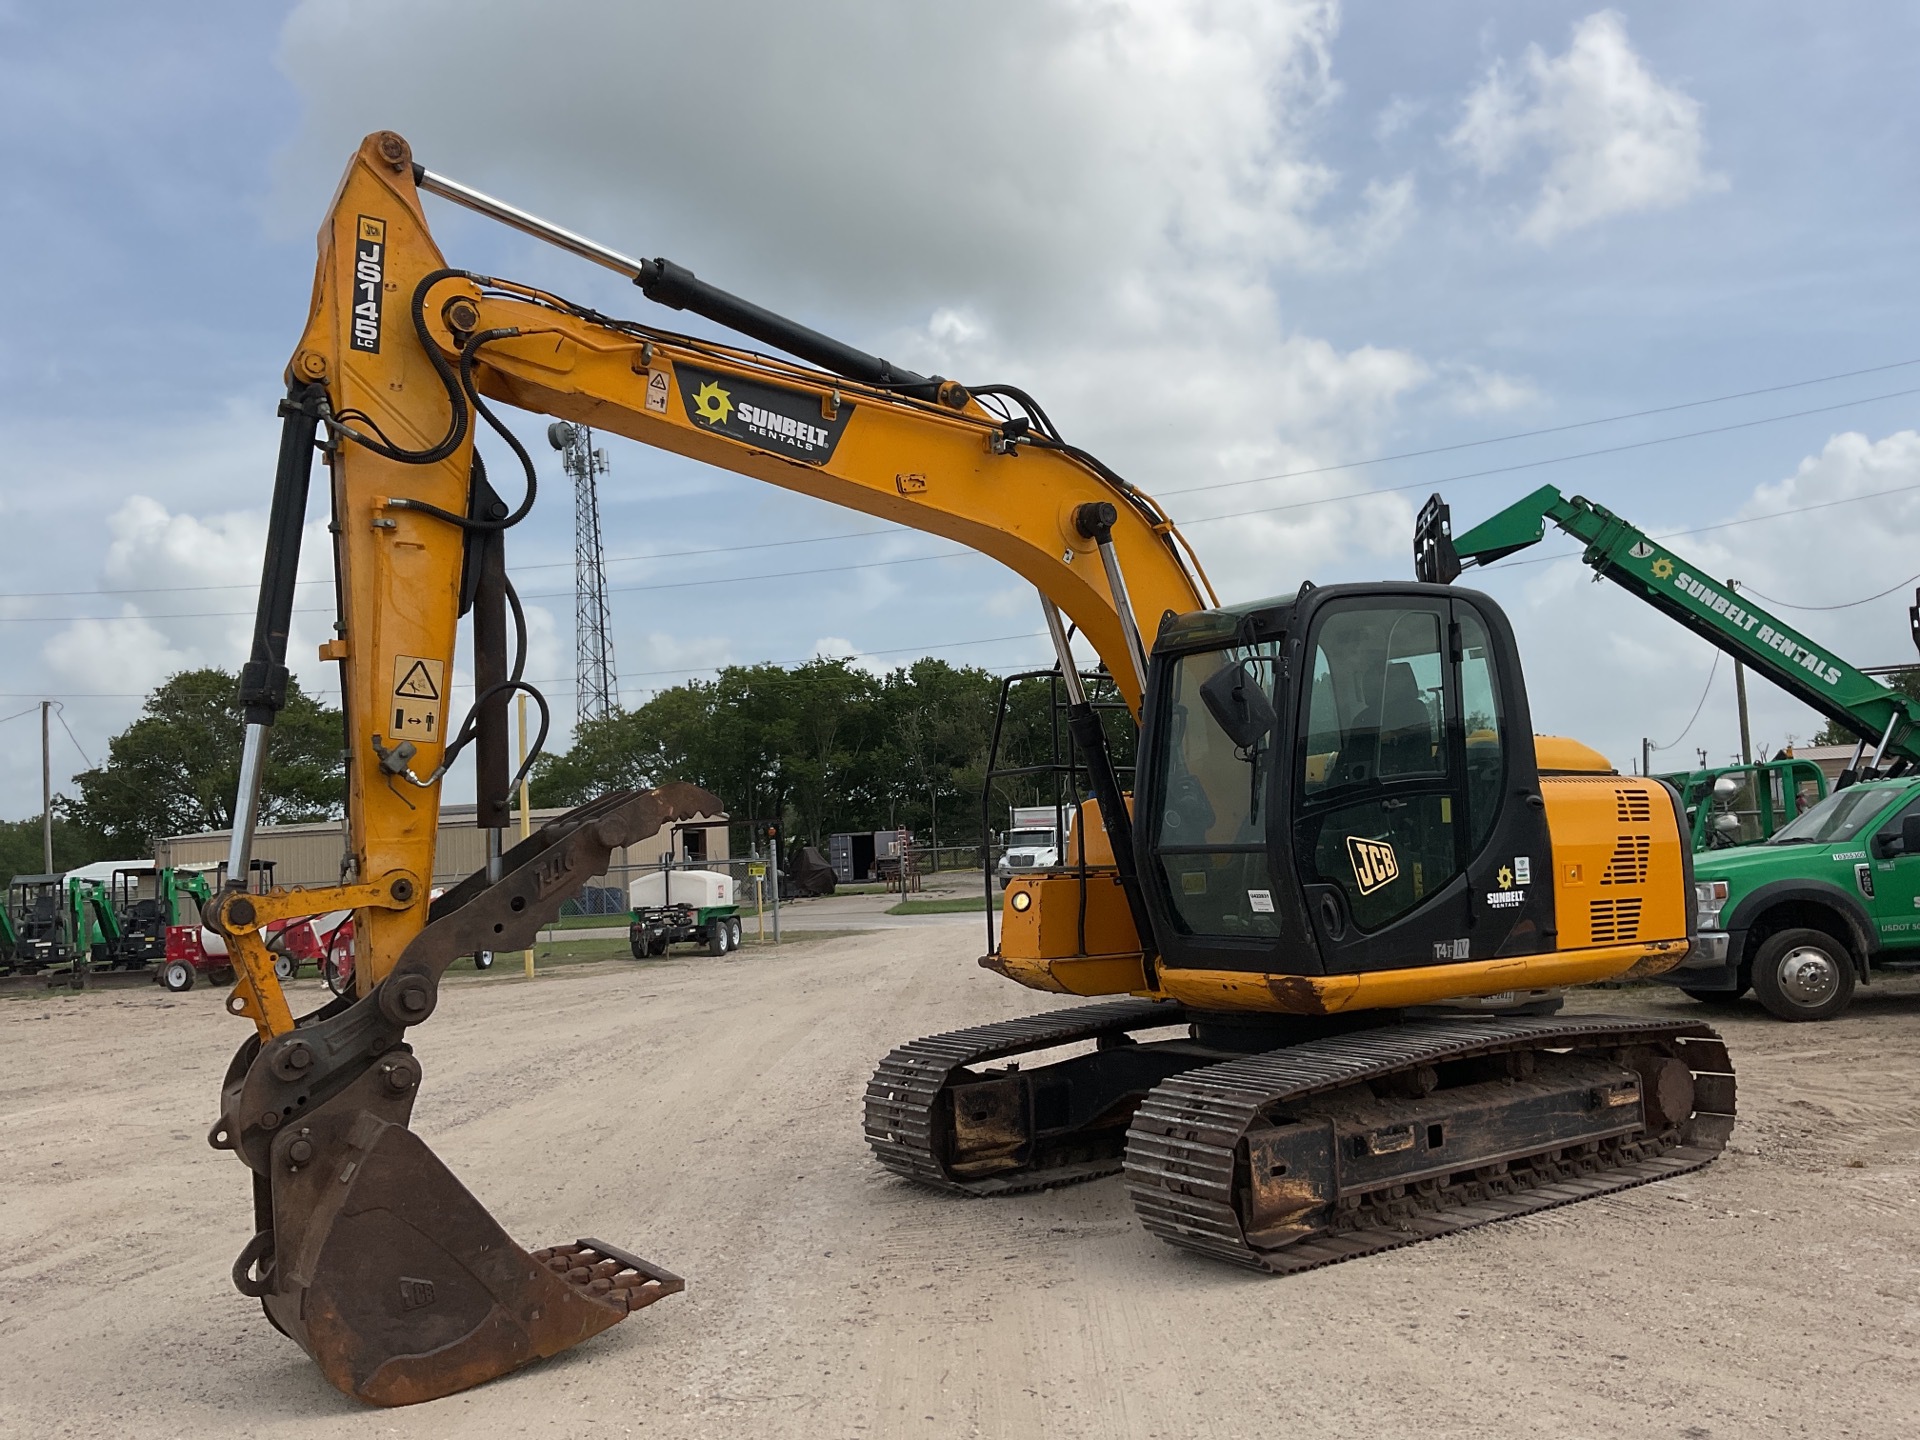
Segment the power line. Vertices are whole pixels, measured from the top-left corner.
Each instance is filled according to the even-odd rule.
[[[1853,601],[1829,605],[1802,605],[1781,601],[1756,590],[1743,582],[1742,588],[1761,599],[1781,608],[1806,612],[1826,612],[1850,609],[1880,599],[1920,579],[1920,573],[1916,573],[1872,595]]]
[[[958,549],[936,554],[778,572],[720,576],[696,580],[633,586],[609,586],[609,593],[635,593],[842,573],[846,571],[880,568],[948,559],[987,559],[981,552]],[[218,612],[171,612],[115,616],[105,615],[38,615],[0,616],[0,623],[55,623],[85,621],[118,623],[180,619],[246,618],[255,612],[247,610]],[[526,592],[521,599],[570,598],[574,592]],[[332,607],[303,607],[292,610],[292,614],[334,614]]]
[[[1309,476],[1560,433],[1764,395],[1920,364],[1920,358],[1800,381],[1621,414],[1486,438],[1350,461],[1244,480],[1155,492],[1161,494],[1180,494],[1273,480]],[[1848,405],[1867,401],[1848,401]]]
[[[839,658],[856,659],[908,654],[930,654],[934,652],[1021,640],[1045,638],[1044,629],[1030,632],[929,645],[915,645],[876,650],[860,650],[855,655],[843,657],[822,657],[819,653],[797,660],[716,661],[711,664],[674,667],[649,671],[622,673],[616,677],[623,682],[663,676],[687,676],[709,670],[769,664],[791,666],[804,664],[819,658]],[[45,697],[60,699],[141,699],[151,692],[67,692],[61,695]],[[568,683],[563,679],[529,681],[554,695],[571,694],[571,690],[560,688]],[[338,687],[315,687],[305,690],[308,695],[339,695]],[[20,698],[41,692],[0,692],[0,698]],[[19,714],[37,713],[37,705]]]
[[[714,577],[694,581],[664,582],[650,585],[609,587],[612,592],[631,593],[701,587],[719,584],[743,584],[758,581],[841,573],[845,571],[881,568],[943,560],[975,560],[989,558],[980,552],[962,548],[936,554],[780,572]],[[1920,484],[1895,487],[1830,501],[1819,502],[1708,525],[1650,535],[1653,540],[1677,538],[1793,516],[1913,491],[1920,488]],[[124,616],[76,615],[0,616],[0,623],[64,623],[86,621],[105,623],[213,618],[245,618],[253,611],[228,611],[224,612],[173,612]],[[1551,555],[1530,557],[1524,560],[1504,561],[1487,569],[1506,569],[1551,562],[1579,552],[1561,552]],[[1213,517],[1189,524],[1290,509],[1323,502],[1310,501]],[[1413,486],[1393,487],[1400,490],[1424,488],[1429,484],[1437,486],[1501,471],[1484,471],[1471,475],[1450,477]],[[523,599],[565,598],[572,592],[528,592]],[[332,607],[295,608],[294,614],[333,614]],[[1361,494],[1393,493],[1385,489]],[[0,691],[0,698],[11,698]]]
[[[1329,473],[1605,425],[1817,385],[1920,364],[1918,358],[1802,380],[1559,425],[1257,477],[1157,492],[1161,494],[1185,494]],[[896,533],[898,526],[819,536],[701,548],[685,548],[606,558],[606,565],[832,542]],[[1536,461],[1512,468],[1526,468],[1702,436],[1745,427],[1811,415],[1920,392],[1906,390],[1733,425],[1646,440],[1629,445]],[[217,585],[133,587],[0,593],[0,599],[205,592],[256,588],[248,583]],[[1319,504],[1393,491],[1377,489],[1299,503]],[[570,560],[516,565],[517,571],[567,567],[574,563]],[[296,582],[302,585],[330,584],[329,576]],[[1464,479],[1505,472],[1494,469],[1452,479]],[[1264,512],[1250,511],[1205,519],[1223,519]],[[1421,488],[1412,484],[1392,489]]]
[[[63,706],[56,702],[52,707],[54,715],[59,720],[64,731],[90,769],[96,768],[90,757],[80,744],[64,717]]]
[[[1673,742],[1663,745],[1656,745],[1648,742],[1650,749],[1656,751],[1664,751],[1677,747],[1686,737],[1701,714],[1716,675],[1722,652],[1716,649],[1706,684],[1701,695],[1700,700],[1686,726]]]
[[[1427,480],[1408,483],[1181,521],[1183,528],[1215,521],[1359,499],[1533,469],[1740,430],[1825,413],[1862,404],[1920,394],[1920,387],[1820,407],[1605,447]],[[1239,480],[1162,493],[1183,494],[1259,483],[1259,480]],[[1319,473],[1310,469],[1258,478],[1262,480],[1278,480]]]

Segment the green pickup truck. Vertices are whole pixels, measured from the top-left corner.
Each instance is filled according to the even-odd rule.
[[[1831,1019],[1846,1009],[1858,983],[1868,982],[1873,971],[1920,967],[1920,777],[1865,781],[1834,792],[1759,844],[1707,851],[1695,855],[1698,934],[1687,960],[1663,977],[1703,1003],[1731,1003],[1751,989],[1773,1015],[1792,1021]]]

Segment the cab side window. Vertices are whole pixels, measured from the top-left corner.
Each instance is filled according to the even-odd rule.
[[[1463,602],[1455,602],[1460,652],[1460,689],[1465,735],[1465,762],[1472,851],[1477,853],[1486,842],[1499,811],[1506,771],[1503,708],[1488,631],[1476,611]]]
[[[1910,850],[1905,846],[1903,837],[1909,817],[1920,818],[1920,796],[1899,808],[1876,829],[1873,848],[1878,858],[1892,859],[1920,854],[1920,850]]]

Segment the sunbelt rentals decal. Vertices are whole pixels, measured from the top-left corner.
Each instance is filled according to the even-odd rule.
[[[1732,627],[1752,635],[1756,641],[1779,653],[1830,687],[1839,684],[1843,672],[1830,657],[1810,647],[1800,638],[1761,621],[1760,617],[1748,611],[1729,593],[1715,584],[1692,575],[1668,556],[1661,555],[1647,568],[1661,586],[1677,590],[1723,619]],[[1637,545],[1629,553],[1640,559],[1642,546]]]
[[[696,429],[713,431],[786,457],[813,464],[823,464],[830,460],[855,406],[842,401],[831,418],[825,415],[820,399],[813,394],[787,390],[681,363],[674,366],[686,415]]]

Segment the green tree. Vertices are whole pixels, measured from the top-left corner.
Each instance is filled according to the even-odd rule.
[[[1920,666],[1907,668],[1879,677],[1894,690],[1912,699],[1920,700]],[[1859,737],[1836,723],[1829,720],[1816,735],[1812,743],[1818,745],[1854,745]]]
[[[205,667],[173,675],[148,697],[139,718],[110,741],[106,763],[73,777],[78,794],[58,801],[63,815],[120,858],[150,854],[156,840],[167,835],[231,827],[244,729],[234,673]],[[261,819],[271,822],[312,821],[340,815],[345,796],[340,711],[323,706],[290,680],[288,702],[273,727],[261,795]]]
[[[4,885],[13,875],[42,873],[45,865],[43,821],[38,815],[23,820],[0,822],[0,885]],[[56,811],[53,829],[54,870],[60,872],[105,858],[124,858],[107,855],[99,838]]]
[[[905,825],[930,838],[937,819],[944,838],[971,837],[999,683],[988,673],[925,659],[880,678],[842,659],[817,659],[799,666],[728,667],[712,680],[693,681],[659,692],[640,707],[581,725],[569,750],[540,760],[531,779],[539,804],[576,804],[610,789],[685,780],[713,790],[737,819],[780,819],[791,841],[817,843],[831,832]]]

